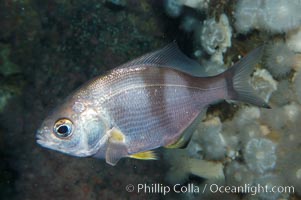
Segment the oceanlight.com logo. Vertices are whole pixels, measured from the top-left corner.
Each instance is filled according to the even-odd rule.
[[[294,186],[281,186],[263,185],[259,184],[255,185],[245,184],[241,186],[227,186],[215,184],[205,184],[201,186],[196,185],[191,183],[186,185],[177,184],[173,185],[166,185],[159,183],[154,183],[152,184],[136,184],[138,185],[128,184],[125,188],[127,192],[132,192],[148,194],[161,194],[165,195],[172,192],[177,193],[192,193],[196,194],[201,193],[213,193],[244,194],[248,194],[255,195],[259,193],[286,193],[290,194],[295,192]]]
[[[259,193],[294,193],[294,186],[281,186],[263,185],[259,184],[255,185],[245,184],[242,186],[224,186],[216,184],[210,184],[209,189],[211,193],[233,193],[231,194],[238,193],[245,193],[253,195],[255,195]],[[206,187],[208,186],[206,183],[204,187]]]

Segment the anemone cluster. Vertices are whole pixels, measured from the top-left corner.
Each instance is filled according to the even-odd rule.
[[[266,65],[269,70],[272,74],[273,76],[278,78],[287,75],[291,70],[293,66],[293,63],[295,54],[289,49],[285,43],[281,42],[278,42],[274,44],[270,44],[267,48],[266,53],[267,51]]]
[[[244,149],[244,158],[247,165],[252,171],[260,173],[263,173],[270,169],[272,169],[275,167],[277,158],[275,154],[276,145],[271,141],[267,139],[261,138],[260,139],[252,138],[247,144]]]
[[[301,25],[301,17],[300,13],[301,6],[300,1],[296,0],[287,1],[285,0],[240,0],[236,6],[235,15],[234,14],[236,22],[235,26],[238,32],[245,33],[251,31],[252,29],[256,29],[268,31],[272,33],[282,33],[292,29],[296,28]]]
[[[181,25],[182,30],[194,33],[194,55],[203,65],[208,75],[215,75],[225,70],[225,65],[229,65],[229,59],[235,60],[237,54],[231,55],[232,50],[246,53],[243,48],[251,49],[261,44],[265,44],[265,52],[262,60],[255,69],[250,79],[250,84],[259,96],[269,103],[272,109],[265,109],[243,104],[236,104],[234,112],[230,115],[224,111],[208,113],[195,131],[190,143],[182,155],[188,158],[222,163],[224,168],[224,184],[240,186],[246,184],[253,186],[260,184],[270,189],[274,186],[285,185],[294,186],[294,193],[299,197],[301,193],[301,153],[300,149],[301,143],[301,70],[301,1],[297,0],[288,1],[282,0],[238,0],[231,3],[229,12],[220,13],[209,6],[195,9],[203,16],[199,18],[182,12],[177,16],[182,19]],[[253,195],[245,193],[241,199],[290,199],[294,194],[281,192],[263,193]],[[221,180],[213,179],[204,183],[210,183]],[[177,173],[173,177],[173,181],[177,180]],[[181,162],[182,169],[186,162]],[[211,0],[209,4],[216,5]],[[182,3],[182,8],[186,8]]]

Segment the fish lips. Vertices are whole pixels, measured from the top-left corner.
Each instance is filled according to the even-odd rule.
[[[48,134],[44,131],[48,131],[44,128],[42,129],[38,129],[36,133],[36,141],[40,146],[45,147],[50,149],[54,149],[53,148],[54,143],[49,140],[49,137],[48,139],[46,134]]]
[[[47,148],[51,148],[48,146],[50,146],[47,141],[47,138],[43,136],[45,135],[42,134],[42,131],[38,130],[37,133],[36,138],[36,142],[40,145]]]
[[[36,142],[41,146],[48,149],[54,150],[59,152],[63,152],[63,153],[65,152],[62,147],[61,147],[57,144],[55,142],[51,142],[53,141],[47,139],[47,138],[40,134],[37,134],[36,138]]]

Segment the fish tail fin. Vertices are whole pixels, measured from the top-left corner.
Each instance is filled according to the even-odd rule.
[[[270,106],[262,99],[256,95],[253,89],[249,83],[249,79],[250,75],[252,72],[256,63],[260,60],[263,53],[263,51],[264,47],[262,46],[255,49],[239,61],[232,67],[224,73],[224,75],[226,79],[228,90],[228,98],[232,100],[242,101],[243,102],[249,103],[257,106],[266,108],[270,108]]]

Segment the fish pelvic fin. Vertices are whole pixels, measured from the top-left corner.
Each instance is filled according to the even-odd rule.
[[[141,152],[134,154],[128,156],[128,157],[136,159],[145,160],[157,160],[158,158],[156,154],[152,151],[143,151],[145,152]]]
[[[255,92],[249,83],[249,79],[250,75],[253,71],[255,65],[258,63],[262,56],[263,52],[264,46],[260,46],[252,51],[247,55],[239,61],[232,67],[224,73],[224,75],[226,79],[228,91],[228,98],[232,100],[235,100],[244,102],[261,107],[268,108],[272,108],[266,102],[255,94]]]

